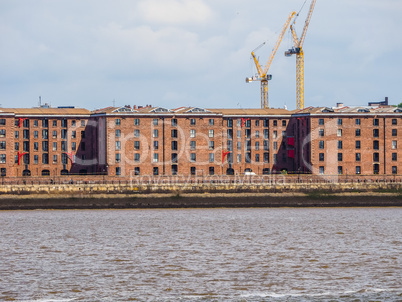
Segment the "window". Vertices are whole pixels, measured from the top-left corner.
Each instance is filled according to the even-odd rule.
[[[71,144],[72,148],[71,146],[73,152],[74,151],[76,150],[76,142],[72,142],[72,146]]]
[[[81,139],[85,139],[85,131],[81,131]]]
[[[397,119],[392,119],[392,125],[397,125]]]
[[[246,149],[247,151],[251,151],[251,140],[247,140],[246,143]]]
[[[274,120],[273,122],[273,126],[277,126],[277,120]]]
[[[45,153],[43,153],[42,156],[42,163],[45,164],[49,164],[49,154]]]
[[[159,168],[157,167],[153,167],[153,175],[156,175],[154,176],[159,175]]]
[[[241,141],[238,141],[237,144],[237,149],[240,150],[241,148]]]
[[[39,142],[34,142],[34,151],[38,151],[39,150],[38,143]]]
[[[34,155],[34,164],[38,164],[39,160],[39,156],[38,155]]]
[[[342,141],[338,141],[337,147],[339,148],[337,149],[342,149],[343,147],[343,142]]]
[[[373,140],[373,149],[375,150],[379,150],[379,141],[375,140],[374,142]]]
[[[52,131],[52,138],[57,138],[57,130],[53,130],[55,131]]]
[[[255,150],[258,151],[259,149],[259,142],[255,142]]]
[[[67,129],[62,129],[61,132],[61,137],[62,139],[66,139],[67,137]]]
[[[355,125],[361,125],[361,120],[359,119],[355,119]]]
[[[0,163],[6,163],[6,154],[1,154],[0,157]]]
[[[263,143],[263,145],[264,151],[268,151],[269,149],[269,141],[268,140],[264,140]]]
[[[338,118],[337,123],[337,125],[341,126],[342,124],[342,119],[340,118]]]
[[[24,141],[23,144],[23,151],[29,152],[30,147],[29,142],[30,141]]]
[[[67,151],[67,142],[66,141],[62,141],[61,144],[61,150],[63,151]]]
[[[214,175],[214,167],[209,167],[209,175]]]
[[[286,120],[283,120],[282,122],[282,126],[284,126],[285,128],[286,124]]]
[[[214,162],[214,153],[209,153],[209,162],[212,163]]]
[[[392,161],[397,161],[397,153],[392,153]]]
[[[153,148],[154,150],[158,150],[158,141],[154,141],[153,144]]]
[[[25,139],[29,139],[30,138],[29,131],[30,130],[23,130],[23,138]]]
[[[75,139],[76,137],[76,131],[72,131],[71,134],[71,138]]]
[[[269,127],[269,119],[264,119],[264,121],[263,126],[267,128]]]
[[[140,160],[140,154],[139,153],[135,153],[134,156],[134,160],[135,162],[139,162]]]
[[[277,142],[273,142],[273,150],[277,150],[278,146],[277,148]]]
[[[38,131],[34,131],[34,139],[37,139],[38,137]]]
[[[38,127],[38,120],[34,120],[34,124],[33,122],[34,127]]]
[[[158,125],[158,119],[153,119],[153,125],[156,126]]]
[[[397,174],[397,166],[392,166],[392,174]]]
[[[269,163],[269,152],[264,152],[263,157],[264,155],[264,163]]]
[[[320,166],[319,169],[319,174],[322,174],[320,175],[324,174],[324,166]]]
[[[177,138],[177,132],[178,134],[177,129],[173,129],[172,128],[171,133],[172,138]]]
[[[324,129],[319,129],[319,137],[323,137],[324,135]]]
[[[177,150],[177,141],[172,141],[171,144],[171,149],[173,150]]]
[[[241,127],[242,122],[241,119],[237,119],[237,126],[240,127]]]
[[[191,175],[196,175],[196,167],[191,167],[190,170]]]
[[[227,127],[231,127],[229,128],[233,127],[233,120],[232,119],[228,119],[227,122]]]
[[[176,127],[177,125],[177,119],[172,119],[171,122],[171,126]]]
[[[337,155],[338,161],[342,161],[343,159],[343,154],[342,153],[338,153],[338,157]]]
[[[71,121],[71,126],[74,127],[76,126],[76,121],[74,120]]]
[[[44,128],[48,128],[48,121],[49,120],[45,119],[43,120],[42,121],[42,127]]]
[[[324,161],[324,153],[319,153],[319,161]]]
[[[57,151],[57,142],[53,142],[53,146],[52,150],[55,151]]]
[[[120,141],[116,141],[115,144],[115,150],[121,150],[121,142]]]
[[[361,135],[361,129],[356,129],[355,131],[355,135],[356,137],[360,137]]]
[[[397,149],[397,142],[398,141],[394,140],[392,142],[392,149]]]
[[[233,130],[232,129],[228,129],[227,131],[227,135],[228,139],[232,139],[233,137]]]
[[[116,129],[115,132],[115,137],[121,137],[121,130],[120,129]]]
[[[134,118],[134,125],[136,126],[140,125],[140,121],[137,117],[135,120]]]
[[[19,142],[15,142],[15,151],[19,151]],[[36,144],[37,144],[37,143],[36,142]]]
[[[155,129],[153,131],[153,136],[154,138],[158,138],[158,131],[159,130]],[[177,136],[177,129],[176,131],[176,138]]]
[[[357,161],[361,161],[361,153],[356,153],[355,156],[355,160]]]
[[[343,167],[342,166],[338,166],[338,174],[343,174]]]
[[[214,130],[209,130],[209,137],[212,138],[214,137]]]
[[[259,127],[259,120],[255,120],[255,126],[258,127]]]
[[[237,133],[237,138],[241,138],[241,130],[238,130]]]
[[[255,162],[259,162],[260,160],[260,155],[259,154],[255,154]]]
[[[377,153],[373,153],[373,160],[374,162],[378,162],[379,160],[379,153],[375,152]]]
[[[269,139],[269,129],[264,129],[263,132],[263,138],[265,139]]]
[[[46,151],[47,153],[48,149],[49,145],[48,146],[48,141],[42,141],[42,151]]]
[[[209,119],[209,125],[212,126],[214,125],[214,119]]]
[[[172,163],[177,163],[178,161],[178,157],[177,153],[172,153],[171,155],[171,159]]]
[[[196,141],[190,141],[190,150],[195,150],[196,148]]]
[[[251,153],[247,152],[245,155],[245,162],[247,163],[251,163]]]
[[[81,127],[85,127],[85,120],[81,120]]]
[[[135,167],[134,170],[134,174],[136,175],[140,175],[140,167]]]
[[[255,138],[259,138],[260,131],[259,133],[259,131],[255,131]]]
[[[356,174],[361,174],[361,166],[356,166]]]
[[[379,119],[373,119],[373,126],[379,126]]]
[[[273,154],[273,163],[276,164],[277,164],[277,154]]]
[[[319,149],[324,149],[324,141],[319,141]]]
[[[53,155],[53,164],[56,164],[57,162],[57,155]]]
[[[153,162],[158,162],[159,158],[159,154],[158,153],[154,153],[153,156]]]
[[[6,130],[5,129],[1,129],[0,132],[0,137],[5,137],[6,135]]]
[[[19,131],[15,131],[15,138],[18,139],[19,137]],[[47,130],[46,129],[46,131],[47,131]]]
[[[63,164],[67,164],[68,162],[68,157],[66,153],[62,153],[61,158],[62,165]]]
[[[361,145],[360,141],[356,141],[355,143],[355,147],[356,149],[360,149],[361,147]]]
[[[4,119],[0,119],[0,125],[6,125],[6,120]]]
[[[379,129],[373,129],[373,137],[379,137]]]
[[[172,175],[177,175],[178,173],[178,166],[176,165],[172,165],[171,167],[171,171]]]
[[[1,150],[5,150],[6,148],[6,141],[1,141],[0,144],[0,148]]]
[[[324,119],[319,119],[319,125],[324,125]]]
[[[192,129],[190,131],[190,137],[194,138],[196,134],[196,130]]]
[[[276,139],[277,137],[277,131],[273,131],[273,139]]]
[[[338,129],[337,132],[337,136],[340,137],[342,136],[342,129]]]
[[[191,126],[196,125],[196,121],[193,117],[191,120],[190,118],[190,125],[193,125]]]
[[[213,150],[214,148],[214,141],[209,141],[209,150]]]
[[[66,128],[67,128],[67,119],[62,119],[61,122],[61,127]]]
[[[136,129],[135,131],[134,129],[134,137],[139,137],[140,135],[140,130]]]
[[[233,151],[233,142],[230,140],[228,140],[227,143],[227,150],[229,151]]]
[[[119,119],[115,119],[115,124],[116,126],[120,126],[121,124],[121,120]]]
[[[190,156],[190,160],[191,162],[195,162],[196,160],[196,154],[195,153],[191,153]]]
[[[375,174],[379,174],[379,164],[374,164],[373,167],[373,173]]]
[[[134,141],[134,148],[135,150],[139,150],[140,148],[140,141]]]
[[[237,163],[241,163],[241,154],[237,154]]]
[[[116,167],[115,172],[116,170],[116,175],[121,175],[121,167]]]
[[[392,136],[397,136],[397,129],[392,129]]]
[[[57,120],[53,120],[52,125],[53,127],[57,127]]]

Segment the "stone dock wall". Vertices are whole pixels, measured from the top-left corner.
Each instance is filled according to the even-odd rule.
[[[200,207],[310,207],[339,206],[402,206],[402,183],[332,183],[310,184],[302,183],[280,184],[231,184],[168,184],[128,185],[74,184],[52,185],[6,185],[0,186],[0,210],[29,209],[94,209],[117,208],[177,208]]]

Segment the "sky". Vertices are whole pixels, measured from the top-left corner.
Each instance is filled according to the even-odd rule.
[[[290,11],[300,12],[295,22],[296,32],[301,35],[311,0],[120,0],[0,0],[0,103],[2,107],[37,107],[39,99],[54,106],[73,106],[94,109],[112,106],[135,105],[149,105],[170,108],[189,106],[205,108],[259,108],[261,103],[260,82],[246,83],[245,78],[255,75],[256,68],[249,54],[262,43],[267,43],[255,52],[261,64],[265,65]],[[305,56],[305,106],[334,106],[338,101],[350,106],[365,105],[371,101],[382,101],[387,95],[391,104],[402,103],[401,75],[402,59],[400,51],[402,47],[402,0],[317,0],[303,47]],[[268,72],[274,76],[269,83],[269,102],[271,108],[296,109],[296,57],[284,57],[284,52],[293,46],[291,36],[288,30]]]

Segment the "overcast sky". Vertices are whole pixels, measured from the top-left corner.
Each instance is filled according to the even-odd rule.
[[[193,106],[208,108],[260,108],[260,82],[246,83],[244,78],[254,75],[256,70],[250,58],[250,52],[263,42],[267,44],[256,52],[261,64],[265,64],[288,15],[292,10],[299,11],[305,0],[122,0],[0,0],[0,104],[4,107],[37,107],[39,97],[53,106],[71,105],[91,109],[130,104],[160,106],[170,108]],[[393,105],[402,102],[401,76],[402,71],[402,0],[317,0],[304,45],[305,61],[305,106],[333,106],[337,102],[353,105],[366,105],[370,101],[381,101],[387,95]],[[289,31],[285,36],[269,71],[274,77],[269,83],[270,108],[287,107],[294,110],[296,104],[296,92],[295,57],[285,57],[283,52],[293,45]],[[310,4],[308,0],[296,21],[297,34],[301,34]]]

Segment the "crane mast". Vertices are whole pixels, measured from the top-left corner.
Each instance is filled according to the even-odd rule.
[[[257,69],[258,76],[250,77],[246,78],[247,83],[254,81],[261,81],[261,109],[269,109],[268,90],[268,80],[272,80],[272,75],[267,74],[271,64],[277,51],[290,23],[292,19],[296,14],[296,12],[291,12],[287,19],[283,28],[270,55],[270,56],[264,68],[262,68],[256,57],[254,53],[257,49],[264,45],[265,43],[262,44],[250,53],[253,59]]]
[[[290,56],[296,53],[296,85],[297,105],[297,109],[304,109],[305,105],[304,104],[304,58],[303,45],[311,18],[314,8],[316,0],[312,0],[307,18],[306,19],[302,34],[299,40],[298,38],[292,24],[290,27],[293,39],[294,47],[285,52],[285,56]]]

